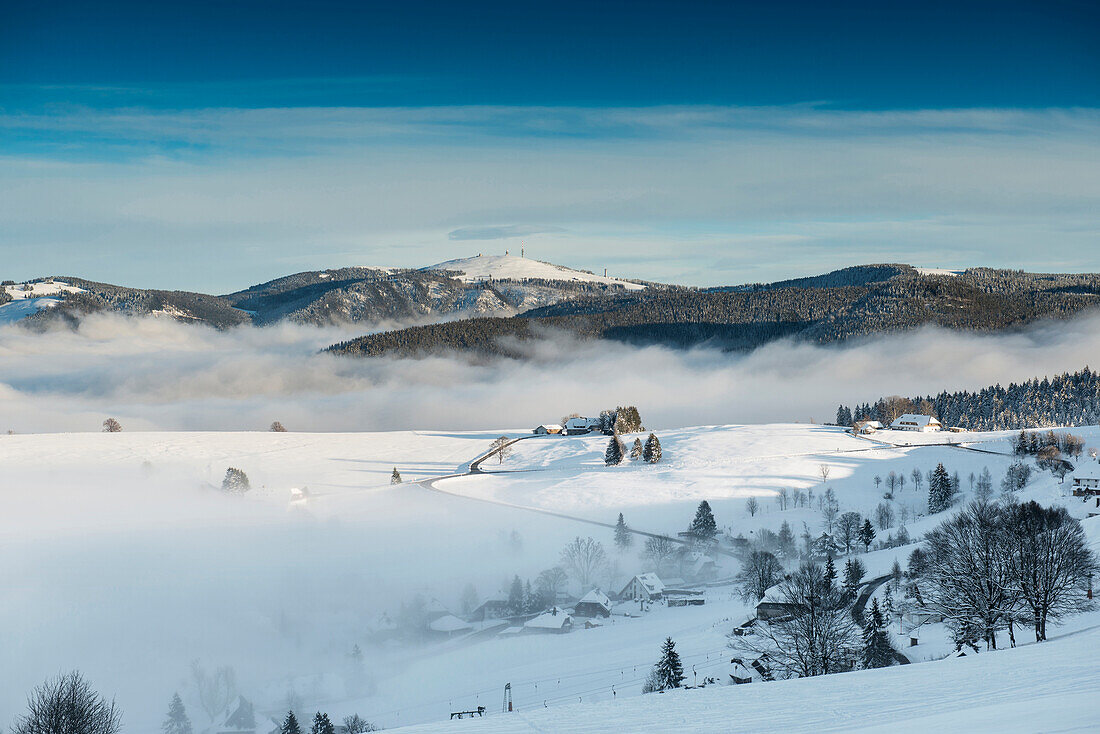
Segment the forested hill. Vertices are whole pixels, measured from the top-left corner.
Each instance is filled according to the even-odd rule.
[[[364,356],[391,354],[414,355],[448,348],[497,355],[518,356],[516,341],[538,338],[554,328],[583,339],[608,339],[638,344],[660,344],[685,348],[706,342],[727,350],[749,349],[786,336],[825,344],[861,336],[906,330],[929,324],[960,330],[996,331],[1018,328],[1046,318],[1062,319],[1100,305],[1100,274],[1036,274],[979,268],[956,274],[925,274],[905,265],[872,265],[850,268],[814,278],[711,290],[663,289],[569,299],[510,318],[475,319],[399,330],[362,337],[329,348],[335,353]]]
[[[906,412],[920,412],[936,416],[945,426],[958,426],[977,431],[1002,430],[1042,427],[1096,425],[1100,422],[1100,374],[1086,367],[1083,371],[1046,378],[1035,378],[1021,384],[997,385],[977,391],[943,392],[934,396],[911,398],[881,398],[874,403],[850,408],[842,405],[838,411],[838,423],[846,425],[863,418],[889,423],[896,415]]]

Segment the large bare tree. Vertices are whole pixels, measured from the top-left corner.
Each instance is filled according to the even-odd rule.
[[[93,690],[77,670],[48,680],[34,690],[28,698],[28,712],[16,720],[12,728],[12,734],[117,734],[121,729],[121,714],[114,701],[108,701]]]
[[[784,678],[817,676],[849,670],[855,665],[858,647],[858,630],[841,589],[827,579],[819,566],[807,562],[781,584],[775,599],[786,607],[786,616],[756,625],[753,634],[737,638],[733,646],[760,655],[766,655],[773,675]]]
[[[561,563],[583,587],[589,586],[598,573],[607,564],[607,556],[602,544],[591,537],[583,538],[578,536],[563,549],[561,555]]]

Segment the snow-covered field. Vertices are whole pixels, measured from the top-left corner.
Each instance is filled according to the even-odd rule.
[[[305,711],[325,710],[338,717],[355,711],[382,726],[431,725],[423,730],[552,731],[729,730],[732,722],[747,730],[873,727],[895,722],[912,730],[996,716],[1024,731],[1039,728],[1020,698],[1071,709],[1061,721],[1071,730],[1093,706],[1083,693],[1098,681],[1093,661],[1100,645],[1100,616],[1073,620],[1078,636],[1008,653],[823,679],[639,697],[641,683],[666,635],[675,638],[689,674],[725,676],[727,634],[749,611],[728,585],[708,589],[705,607],[621,606],[598,628],[547,636],[499,635],[495,629],[422,645],[375,644],[381,613],[396,618],[415,594],[456,612],[464,586],[474,584],[480,600],[496,596],[515,574],[526,579],[557,563],[560,548],[573,537],[591,535],[608,547],[613,564],[596,582],[612,592],[634,573],[651,569],[638,556],[641,539],[626,554],[613,551],[609,529],[582,521],[613,523],[619,511],[638,529],[672,534],[687,527],[700,499],[710,500],[719,524],[747,537],[788,520],[796,531],[822,532],[817,506],[782,511],[773,499],[778,489],[834,490],[842,511],[870,512],[883,499],[872,477],[944,465],[964,478],[988,465],[997,482],[1010,462],[1006,434],[931,435],[936,438],[971,441],[985,453],[952,446],[886,446],[819,425],[784,424],[662,429],[663,463],[603,467],[604,437],[540,437],[520,441],[501,465],[490,459],[485,474],[442,479],[432,489],[411,482],[463,472],[500,432],[47,434],[1,436],[0,625],[5,665],[0,671],[0,718],[20,708],[26,691],[55,671],[79,667],[103,691],[118,697],[130,732],[156,731],[172,692],[179,689],[200,731],[207,725],[189,678],[190,661],[235,667],[239,689],[263,712],[277,717],[293,697]],[[919,518],[926,500],[909,482],[892,504],[910,508],[909,532],[915,536],[942,518]],[[246,471],[254,489],[243,497],[228,497],[215,488],[230,465]],[[1065,487],[1048,475],[1038,476],[1024,495],[1062,503]],[[864,555],[870,575],[884,572],[909,549],[899,548]],[[494,715],[482,721],[448,722],[448,712],[482,706]],[[365,682],[349,674],[348,653],[358,643],[365,653]],[[499,715],[504,684],[511,682],[518,715]],[[291,488],[307,487],[311,497],[303,504],[289,504]],[[1072,429],[1099,446],[1100,428]],[[737,571],[736,561],[721,558],[723,577]],[[757,496],[761,510],[750,517],[744,501]],[[389,485],[394,466],[406,483]],[[965,710],[968,718],[931,719]]]
[[[439,270],[458,271],[465,274],[459,278],[467,283],[488,278],[517,280],[530,279],[591,282],[609,285],[618,284],[629,290],[642,290],[644,286],[615,278],[598,275],[515,255],[483,255],[473,257],[451,260],[427,267],[426,270]]]

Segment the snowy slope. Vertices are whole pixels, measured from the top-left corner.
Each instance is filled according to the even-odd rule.
[[[401,728],[407,734],[462,731],[474,734],[504,734],[514,732],[570,732],[574,734],[615,734],[641,732],[875,732],[988,731],[993,732],[1096,731],[1097,717],[1093,692],[1100,689],[1100,625],[1094,616],[1092,626],[1037,645],[959,659],[771,683],[681,691],[586,704],[582,702],[546,709],[536,706],[509,715],[494,712],[488,718]]]
[[[426,270],[437,270],[458,271],[464,274],[460,279],[466,282],[484,280],[489,278],[519,280],[526,279],[536,279],[566,281],[579,281],[609,285],[618,284],[629,290],[642,290],[644,286],[610,277],[605,277],[544,262],[512,255],[486,255],[447,261],[424,268]]]
[[[0,712],[16,711],[30,687],[59,670],[79,667],[126,711],[128,731],[156,731],[172,691],[180,689],[199,731],[206,725],[189,682],[189,662],[234,666],[241,691],[266,715],[278,716],[292,691],[306,711],[324,710],[337,717],[356,712],[388,728],[415,724],[507,732],[528,719],[543,731],[631,731],[653,716],[652,730],[726,731],[744,715],[747,730],[768,730],[770,720],[792,730],[902,722],[916,730],[927,724],[923,696],[943,697],[947,714],[1017,696],[1025,685],[1039,705],[1075,706],[1052,696],[1095,684],[1089,673],[1069,685],[1100,647],[1094,631],[1082,633],[1063,658],[1061,642],[978,658],[980,680],[973,696],[959,688],[971,673],[943,676],[968,660],[809,681],[639,697],[641,682],[664,637],[672,635],[686,661],[700,676],[722,674],[727,632],[749,612],[728,586],[708,589],[705,607],[639,609],[623,604],[600,627],[560,636],[497,635],[495,631],[413,646],[378,644],[369,636],[381,612],[395,616],[418,594],[457,614],[461,590],[473,583],[481,601],[497,595],[515,574],[526,580],[558,562],[559,551],[572,537],[592,535],[612,551],[611,566],[595,583],[611,592],[630,574],[650,569],[638,556],[641,540],[622,554],[611,550],[611,530],[581,521],[612,522],[621,510],[632,526],[671,534],[686,527],[700,498],[710,500],[720,524],[745,535],[789,521],[799,533],[803,522],[819,534],[822,520],[816,508],[779,510],[768,494],[782,487],[822,490],[818,467],[826,462],[841,508],[867,512],[882,499],[870,478],[941,462],[964,476],[988,464],[997,481],[1012,458],[951,447],[882,447],[829,427],[791,424],[659,429],[666,460],[657,466],[602,466],[605,437],[534,438],[520,442],[504,463],[483,465],[494,474],[439,480],[437,492],[408,482],[416,478],[448,476],[485,450],[499,433],[402,432],[359,434],[243,433],[155,433],[0,435],[0,502],[0,619],[7,665],[0,669]],[[484,705],[497,712],[504,683],[511,682],[520,716],[448,723],[448,712]],[[229,465],[245,470],[254,489],[243,497],[229,497],[214,489]],[[1024,496],[1059,502],[1064,489],[1048,475],[1037,477]],[[368,682],[357,686],[348,672],[348,652],[355,644],[365,650]],[[882,572],[904,549],[865,555],[870,573]],[[819,706],[778,706],[790,696],[825,702],[841,718],[830,718]],[[561,512],[576,519],[476,501],[462,494]],[[1003,434],[973,435],[988,450],[1008,449]],[[925,497],[908,485],[897,502],[922,507]],[[290,489],[305,487],[312,496],[302,505],[289,506]],[[759,496],[763,510],[751,518],[743,506],[746,496]],[[1100,429],[1075,429],[1091,446],[1100,443]],[[1054,635],[1100,623],[1082,616]],[[908,524],[913,534],[942,520],[932,516]],[[395,465],[407,483],[388,484]],[[736,571],[736,562],[722,558],[723,574]],[[704,715],[695,700],[716,711]]]
[[[73,293],[82,292],[82,289],[72,286],[60,281],[55,281],[51,283],[41,282],[3,286],[4,290],[14,299],[0,306],[0,325],[17,321],[34,314],[43,309],[55,307],[59,301],[55,296],[65,293]]]

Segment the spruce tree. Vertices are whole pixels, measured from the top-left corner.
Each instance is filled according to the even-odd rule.
[[[869,547],[875,538],[876,533],[869,519],[866,519],[859,532],[859,536],[860,542],[864,544],[865,548],[865,552],[869,550]]]
[[[717,534],[717,524],[710,506],[706,500],[702,500],[699,505],[695,516],[688,530],[693,536],[701,540],[712,540]]]
[[[682,664],[678,654],[675,649],[675,644],[670,636],[662,645],[662,655],[654,670],[657,690],[669,690],[681,687],[684,677]]]
[[[660,442],[654,433],[650,433],[644,445],[643,452],[643,458],[646,463],[654,464],[660,461],[662,457],[662,451]]]
[[[326,713],[317,712],[314,719],[311,734],[335,734],[335,728],[331,721]]]
[[[636,460],[643,458],[644,448],[640,438],[635,438],[635,439],[630,452],[630,460]]]
[[[174,693],[168,712],[167,717],[162,726],[162,731],[166,734],[192,734],[192,725],[187,715],[182,701],[178,693]]]
[[[863,668],[878,668],[890,666],[893,661],[894,653],[885,629],[885,621],[877,600],[873,598],[870,612],[867,616],[862,637],[863,643],[861,653]]]
[[[402,483],[402,478],[399,472],[395,466],[391,476],[391,485],[394,485]]]
[[[835,586],[835,582],[838,576],[837,570],[836,569],[831,552],[827,557],[827,558],[823,573],[826,584],[831,588]]]
[[[928,509],[931,514],[942,512],[949,507],[952,493],[951,479],[941,462],[933,471],[929,481]]]
[[[300,726],[293,711],[288,711],[280,730],[280,734],[302,734]]]
[[[525,612],[524,586],[520,578],[516,575],[513,580],[510,587],[508,600],[508,604],[513,613],[519,615]]]
[[[615,528],[614,541],[616,546],[620,551],[625,550],[631,546],[633,538],[626,525],[623,514],[619,513]]]
[[[617,466],[623,462],[625,454],[625,448],[617,433],[610,438],[606,451],[604,459],[607,466]]]

